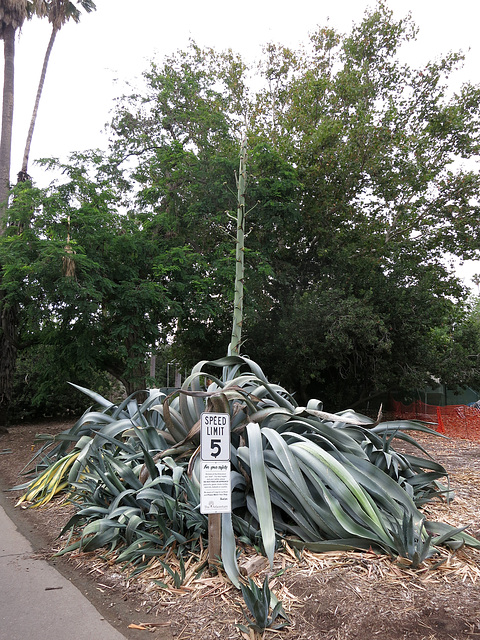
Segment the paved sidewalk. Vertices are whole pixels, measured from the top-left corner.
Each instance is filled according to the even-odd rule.
[[[0,640],[66,640],[71,637],[77,640],[91,640],[97,638],[104,640],[125,640],[125,636],[118,632],[74,585],[47,562],[33,557],[33,550],[29,542],[17,529],[0,504]]]

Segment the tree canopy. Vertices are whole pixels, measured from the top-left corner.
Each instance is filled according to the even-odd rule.
[[[25,310],[24,336],[56,347],[59,360],[84,362],[119,377],[129,390],[145,384],[147,355],[164,345],[187,367],[200,359],[212,359],[227,353],[234,293],[236,182],[241,135],[246,132],[248,143],[246,202],[245,290],[242,352],[261,363],[265,373],[299,395],[321,397],[332,410],[393,390],[422,386],[434,377],[460,384],[472,383],[471,355],[458,348],[458,359],[444,356],[456,348],[466,292],[457,278],[451,260],[476,258],[480,247],[479,214],[480,179],[475,164],[479,150],[480,87],[467,84],[454,91],[451,84],[463,55],[452,53],[417,69],[400,61],[401,44],[417,36],[411,17],[396,21],[382,2],[345,36],[330,28],[318,28],[304,47],[295,51],[279,45],[267,44],[258,67],[250,69],[237,54],[200,48],[194,43],[161,62],[153,62],[144,74],[145,86],[120,99],[112,121],[109,151],[74,155],[68,163],[44,161],[63,172],[63,178],[45,191],[19,187],[11,214],[18,231],[2,239],[1,258],[9,298]],[[22,223],[22,206],[37,211],[31,220]]]
[[[70,0],[1,0],[0,5],[0,37],[4,42],[4,73],[2,119],[0,146],[0,237],[4,234],[9,223],[8,211],[10,194],[11,149],[13,128],[14,101],[15,42],[17,32],[25,20],[34,16],[47,17],[53,28],[52,35],[48,44],[27,137],[21,171],[17,175],[18,182],[29,179],[27,171],[31,144],[41,95],[48,63],[55,37],[57,32],[65,22],[71,18],[78,23],[80,10]],[[9,260],[0,266],[0,430],[4,432],[12,397],[19,340],[19,327],[22,321],[18,318],[18,306],[8,299],[2,283],[4,269],[9,270]],[[96,8],[93,0],[76,0],[87,12]]]

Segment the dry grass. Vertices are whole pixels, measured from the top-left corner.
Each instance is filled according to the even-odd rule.
[[[454,552],[442,549],[436,558],[430,559],[416,572],[404,562],[367,552],[298,553],[287,545],[276,554],[274,569],[263,569],[253,576],[260,583],[269,574],[271,588],[282,603],[292,625],[278,633],[268,632],[266,638],[280,636],[285,640],[363,640],[367,637],[382,637],[388,640],[460,640],[480,638],[480,552],[467,548]],[[243,638],[236,624],[245,622],[242,610],[243,599],[222,572],[211,576],[207,566],[207,550],[201,549],[198,554],[185,559],[185,576],[180,585],[162,565],[161,560],[180,575],[181,567],[173,551],[162,558],[153,558],[141,574],[130,577],[131,568],[120,568],[113,554],[106,557],[104,551],[70,554],[68,561],[78,574],[86,575],[106,602],[116,594],[118,602],[130,603],[133,612],[123,633],[130,638],[150,637],[150,633],[163,640],[202,640]],[[422,443],[450,472],[456,499],[450,504],[435,501],[424,509],[427,519],[443,521],[455,526],[470,525],[469,532],[475,534],[480,530],[480,444],[421,436]],[[53,538],[71,513],[69,507],[56,500],[50,508],[37,513],[27,511],[26,515],[47,526],[51,532],[50,553],[54,550]],[[10,466],[20,469],[32,453],[25,440],[11,456],[7,454],[2,459],[16,460]],[[254,550],[243,547],[241,559],[252,558]],[[15,440],[11,439],[1,444],[6,450],[15,449]]]

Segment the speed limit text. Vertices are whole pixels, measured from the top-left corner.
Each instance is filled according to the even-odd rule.
[[[220,436],[224,435],[224,431],[227,424],[227,417],[223,415],[213,415],[209,416],[208,414],[203,416],[204,423],[206,430],[206,435],[211,436]]]

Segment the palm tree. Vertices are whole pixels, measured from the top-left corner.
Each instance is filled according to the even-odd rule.
[[[0,0],[0,37],[4,42],[4,73],[3,102],[0,147],[0,235],[3,233],[9,188],[13,121],[14,99],[14,74],[15,40],[16,32],[21,27],[28,16],[31,3],[27,0]]]
[[[21,27],[32,9],[32,3],[27,0],[0,0],[0,37],[4,42],[4,77],[2,119],[0,145],[0,236],[4,233],[6,226],[6,215],[10,183],[10,173],[14,102],[14,82],[15,38],[17,30]],[[0,273],[0,315],[1,319],[0,332],[0,433],[5,430],[8,406],[10,401],[17,350],[16,343],[16,332],[18,326],[16,308],[4,304],[5,293],[1,284],[1,270]]]
[[[38,111],[39,104],[43,89],[50,56],[55,40],[57,33],[68,20],[72,19],[78,24],[81,14],[80,10],[70,0],[36,0],[36,11],[39,15],[47,17],[52,27],[52,31],[45,55],[42,69],[37,91],[36,98],[28,132],[21,169],[18,175],[19,181],[28,179],[28,164],[32,139]],[[77,0],[77,4],[88,13],[97,8],[93,0]]]

